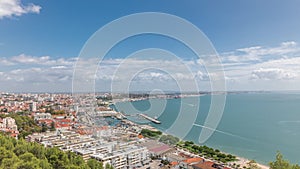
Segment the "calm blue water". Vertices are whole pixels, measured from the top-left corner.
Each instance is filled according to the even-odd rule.
[[[218,131],[214,133],[211,138],[204,143],[207,145],[222,150],[222,151],[234,154],[266,164],[275,159],[275,155],[278,150],[290,161],[294,163],[300,163],[300,94],[264,93],[262,94],[233,94],[227,95],[226,105],[222,119],[217,129]],[[123,111],[127,114],[145,113],[149,115],[158,117],[162,124],[154,124],[135,116],[130,116],[129,119],[143,123],[146,122],[163,131],[167,130],[173,123],[177,116],[182,102],[186,104],[193,103],[197,98],[189,97],[191,98],[173,99],[167,99],[166,106],[161,114],[156,114],[158,110],[154,107],[161,107],[162,99],[144,100],[142,101],[117,103],[116,106],[119,111]],[[203,125],[205,119],[210,105],[211,97],[208,95],[200,97],[200,107],[197,118],[195,123]],[[194,126],[185,138],[197,142],[202,127]],[[130,106],[134,106],[135,110],[131,109]],[[189,109],[185,108],[187,112],[188,113]]]

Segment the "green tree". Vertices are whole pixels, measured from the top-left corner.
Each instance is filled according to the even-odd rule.
[[[29,162],[38,160],[36,158],[32,153],[27,152],[25,153],[20,156],[19,155],[19,159],[24,161],[25,162]]]
[[[18,115],[17,113],[11,113],[7,115],[0,115],[1,118],[10,117],[14,119],[15,119],[17,125],[20,133],[19,136],[19,138],[25,138],[25,136],[26,136],[33,133],[34,132],[41,132],[42,128],[39,126],[37,124],[33,119],[34,118],[22,115]]]
[[[105,169],[113,169],[113,167],[107,163],[105,166]]]
[[[167,160],[161,160],[161,163],[165,165],[169,165],[171,163]]]
[[[42,123],[41,126],[42,127],[41,132],[46,132],[48,129],[48,127],[46,123]]]
[[[54,154],[50,156],[49,160],[50,164],[54,167],[52,168],[60,168],[62,169],[67,168],[63,165],[67,163],[63,163],[65,162],[59,160],[58,156],[55,154]]]
[[[55,131],[55,123],[53,121],[51,124],[50,131]]]
[[[41,169],[43,168],[39,167],[38,163],[32,162],[26,162],[20,161],[22,162],[17,163],[17,165],[16,169]]]
[[[284,159],[282,154],[279,152],[277,152],[276,157],[276,161],[268,163],[270,164],[270,169],[300,169],[300,166],[296,164],[297,165],[290,164],[289,161]]]
[[[72,165],[68,165],[67,168],[70,169],[83,169],[79,166],[78,166],[71,164]]]
[[[23,139],[17,140],[8,136],[4,135],[0,133],[0,168],[7,169],[52,169],[56,168],[63,169],[87,169],[98,168],[103,169],[102,163],[95,160],[89,160],[89,164],[85,162],[82,157],[72,152],[64,152],[57,148],[46,148],[39,144],[35,143],[28,142]],[[108,165],[109,169],[113,168]]]
[[[45,153],[46,152],[44,147],[41,145],[37,143],[31,143],[31,146],[29,152],[30,152],[35,156],[40,159],[44,159],[46,158]]]
[[[247,163],[248,168],[253,169],[260,169],[260,168],[257,164],[255,160],[252,160]]]
[[[16,164],[20,161],[17,156],[13,156],[12,158],[4,158],[2,161],[1,168],[6,169],[14,169],[16,168]]]
[[[140,134],[141,134],[146,137],[154,138],[158,138],[161,134],[162,136],[162,132],[160,131],[154,131],[146,129],[142,129]]]
[[[13,150],[16,155],[19,156],[27,152],[28,151],[27,147],[28,149],[28,145],[21,143],[22,144],[17,144],[14,149],[15,150]]]
[[[297,163],[296,165],[294,165],[290,168],[293,169],[300,169],[300,167]]]
[[[43,160],[39,160],[39,166],[43,169],[52,169],[51,164],[46,160],[48,159],[41,159]]]
[[[179,142],[179,138],[175,137],[171,135],[165,135],[161,136],[161,137],[159,141],[164,143],[167,144],[171,145],[175,145]]]
[[[103,164],[98,162],[98,161],[94,159],[90,159],[87,161],[87,165],[91,168],[89,169],[103,169]]]
[[[270,169],[289,169],[290,167],[290,165],[288,161],[283,159],[283,155],[279,152],[277,152],[276,159],[276,161],[274,162],[270,162]]]
[[[12,151],[7,150],[3,147],[0,147],[0,164],[2,164],[2,160],[4,160],[6,158],[12,158],[14,155]]]

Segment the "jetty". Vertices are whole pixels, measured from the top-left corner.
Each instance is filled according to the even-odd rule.
[[[100,111],[96,112],[96,116],[103,117],[114,117],[120,120],[122,119],[126,119],[126,117],[123,113],[112,110],[110,111]]]
[[[148,120],[152,122],[157,124],[161,124],[161,122],[155,119],[144,114],[139,114],[139,115]]]

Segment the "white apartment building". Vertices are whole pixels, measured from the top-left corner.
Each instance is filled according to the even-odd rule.
[[[116,142],[112,142],[101,144],[100,145],[86,148],[77,149],[73,150],[76,153],[83,156],[84,159],[86,160],[90,158],[93,158],[101,162],[105,165],[108,163],[108,164],[112,165],[115,169],[134,168],[140,166],[141,166],[146,163],[149,162],[149,153],[147,148],[138,145],[138,142],[134,141],[122,143]]]
[[[37,103],[36,102],[33,102],[29,105],[30,111],[36,112],[34,111],[37,111],[37,104],[36,106]]]
[[[7,117],[2,119],[2,123],[0,123],[0,128],[4,128],[17,131],[17,126],[15,122],[15,119],[14,119],[10,117]]]
[[[48,119],[52,119],[52,117],[50,113],[36,113],[34,116],[34,120]]]
[[[96,153],[91,155],[91,158],[93,158],[101,162],[105,165],[107,164],[107,163],[111,165],[116,169],[128,169],[135,168],[139,166],[141,166],[145,163],[148,162],[149,157],[148,156],[148,149],[144,147],[136,146],[131,146],[125,149],[122,149],[103,154],[101,153]]]

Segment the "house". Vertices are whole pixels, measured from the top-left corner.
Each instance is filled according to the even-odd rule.
[[[193,169],[231,169],[227,167],[222,166],[224,165],[217,164],[211,161],[205,161],[192,165]]]
[[[194,157],[196,158],[188,158],[179,163],[180,168],[191,169],[193,169],[192,165],[200,163],[203,163],[204,161],[204,159],[199,157]]]

